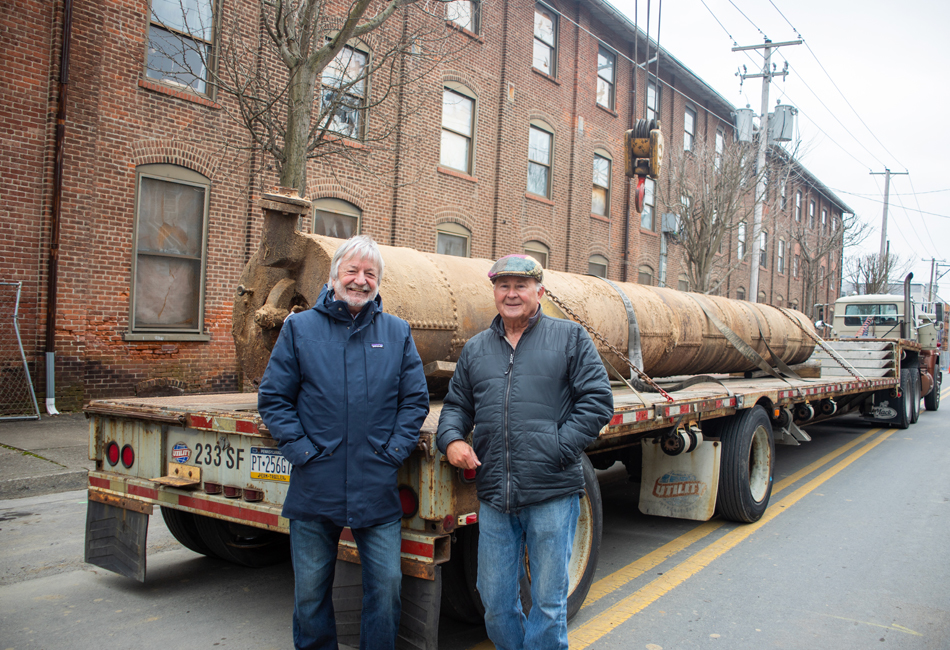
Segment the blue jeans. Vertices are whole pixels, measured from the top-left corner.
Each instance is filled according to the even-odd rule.
[[[293,618],[294,647],[298,650],[337,650],[338,646],[332,596],[332,592],[338,543],[342,528],[329,522],[290,520],[291,550],[295,580],[295,604]],[[352,530],[359,551],[362,568],[363,595],[360,631],[360,650],[393,649],[398,631],[401,605],[401,520],[392,523]]]
[[[506,514],[496,510],[486,503],[481,501],[479,515],[478,566],[477,587],[486,610],[485,617],[486,629],[497,650],[552,650],[568,648],[567,627],[567,600],[569,584],[569,563],[579,512],[579,495],[571,495],[550,500]],[[523,566],[526,545],[529,556],[532,606],[527,617],[523,613],[519,593],[519,580],[524,575]]]

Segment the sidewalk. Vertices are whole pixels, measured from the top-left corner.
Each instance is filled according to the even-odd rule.
[[[70,490],[86,489],[87,484],[87,471],[94,468],[94,462],[88,459],[89,438],[88,421],[81,412],[54,416],[42,415],[40,420],[0,421],[0,500],[35,496]]]

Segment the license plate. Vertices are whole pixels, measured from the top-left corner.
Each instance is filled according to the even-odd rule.
[[[251,479],[285,482],[289,482],[292,465],[281,453],[278,449],[263,447],[251,447],[251,458],[250,475]]]

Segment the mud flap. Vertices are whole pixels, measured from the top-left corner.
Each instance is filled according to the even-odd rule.
[[[642,468],[639,509],[643,514],[707,521],[713,516],[717,499],[720,469],[721,447],[719,441],[707,441],[701,444],[692,452],[670,457],[662,451],[661,445],[650,441],[643,441]]]
[[[85,562],[92,564],[144,583],[146,571],[146,543],[149,514],[115,506],[90,499],[87,505],[87,514],[85,544]]]
[[[398,650],[437,650],[441,595],[441,566],[435,566],[435,580],[428,580],[403,574],[401,595],[402,609],[399,632],[396,645]],[[337,627],[338,642],[359,648],[360,628],[360,616],[363,592],[362,588],[361,565],[339,560],[336,565],[333,589],[333,602]]]

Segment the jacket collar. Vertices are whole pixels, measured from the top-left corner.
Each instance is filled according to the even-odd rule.
[[[490,326],[490,328],[499,336],[503,338],[507,335],[506,334],[503,319],[502,321],[500,314],[495,316]],[[535,314],[529,318],[529,322],[522,336],[532,330],[541,319],[543,314],[540,304]]]
[[[336,299],[334,291],[328,282],[323,288],[313,309],[334,319],[346,322],[356,322],[358,328],[372,321],[376,314],[382,312],[382,302],[381,297],[378,293],[376,298],[365,305],[359,314],[354,318],[350,312],[346,301]]]

